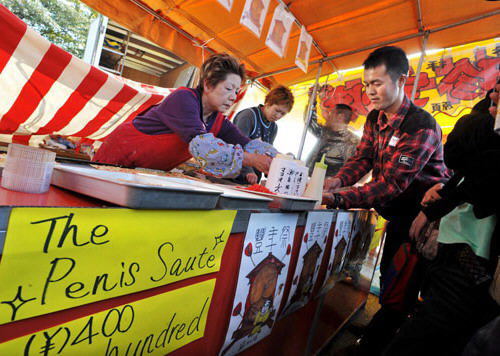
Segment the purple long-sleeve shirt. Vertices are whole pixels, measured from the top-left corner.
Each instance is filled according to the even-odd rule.
[[[188,143],[195,137],[202,134],[208,133],[214,123],[218,112],[215,112],[207,118],[206,124],[203,120],[203,115],[201,100],[201,92],[197,89],[178,89],[165,98],[160,104],[152,107],[143,113],[134,118],[133,123],[136,129],[146,134],[153,135],[175,133],[185,142]],[[219,132],[216,136],[227,143],[245,146],[250,140],[232,123],[226,119],[223,123]]]

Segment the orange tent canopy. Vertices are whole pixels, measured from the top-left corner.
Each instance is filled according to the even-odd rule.
[[[327,0],[271,0],[260,38],[256,36],[239,22],[246,0],[235,0],[230,13],[216,0],[81,0],[97,11],[180,56],[197,67],[210,52],[227,52],[245,62],[248,69],[254,72],[256,77],[269,76],[273,81],[288,85],[304,81],[315,77],[319,61],[325,61],[323,73],[359,66],[371,50],[382,45],[393,44],[401,47],[409,54],[421,51],[423,36],[428,35],[427,49],[444,48],[499,36],[500,2],[477,0],[472,3],[468,0],[366,0],[362,1],[342,0],[335,1]],[[275,7],[280,3],[286,4],[297,20],[292,29],[284,59],[279,57],[264,44]],[[303,24],[313,37],[315,44],[312,49],[308,74],[297,68],[294,63],[300,32],[299,24]],[[204,42],[207,46],[203,54],[200,46]]]

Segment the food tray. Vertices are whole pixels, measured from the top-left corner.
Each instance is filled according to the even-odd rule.
[[[238,190],[233,187],[227,186],[220,184],[205,183],[200,181],[187,178],[167,177],[165,178],[169,181],[202,188],[216,190],[222,192],[217,203],[217,208],[222,209],[252,210],[267,209],[272,200],[271,198],[266,197],[254,194],[251,192]],[[140,173],[139,175],[150,177],[154,180],[159,177]]]
[[[137,209],[214,209],[222,192],[214,189],[209,189],[168,181],[168,177],[157,177],[153,179],[148,175],[135,174],[105,171],[87,167],[81,167],[57,164],[53,173],[52,184],[67,189],[122,206]]]
[[[253,195],[254,194],[261,195],[272,199],[271,203],[267,207],[289,211],[298,211],[313,210],[316,204],[316,200],[306,197],[301,197],[282,194],[271,194],[263,192],[251,191]],[[241,188],[233,188],[245,192],[249,191]]]

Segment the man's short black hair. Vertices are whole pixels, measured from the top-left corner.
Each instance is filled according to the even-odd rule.
[[[336,104],[335,107],[337,111],[345,112],[346,113],[345,118],[345,122],[348,123],[351,121],[353,114],[353,110],[349,105],[340,103],[341,104]]]
[[[409,68],[409,63],[407,57],[405,53],[401,48],[394,46],[386,46],[377,49],[371,53],[363,63],[364,69],[369,69],[377,67],[384,64],[388,73],[391,77],[391,79],[395,82],[399,79],[401,75],[405,75],[408,74]]]

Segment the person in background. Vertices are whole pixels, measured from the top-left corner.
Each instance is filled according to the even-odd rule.
[[[274,88],[266,95],[264,103],[255,107],[248,108],[241,111],[235,116],[234,123],[240,130],[245,135],[252,139],[259,139],[272,145],[276,137],[278,128],[276,122],[290,112],[294,103],[294,97],[291,91],[286,86],[279,86]],[[248,183],[253,184],[257,183],[261,177],[261,173],[251,167],[244,167],[240,175],[235,181],[244,184]]]
[[[364,82],[366,93],[374,108],[368,115],[364,126],[363,135],[355,153],[334,177],[328,178],[325,183],[324,202],[332,208],[373,208],[388,221],[381,263],[381,287],[384,292],[386,286],[400,280],[389,272],[393,258],[404,243],[410,242],[409,231],[412,222],[419,211],[419,204],[426,191],[437,183],[445,182],[449,176],[443,160],[442,131],[436,121],[429,113],[413,104],[405,94],[404,89],[409,69],[408,60],[403,50],[397,47],[387,46],[373,51],[364,62]],[[408,272],[408,284],[399,286],[401,299],[398,303],[385,303],[384,293],[380,294],[382,305],[365,330],[359,346],[360,354],[379,355],[387,345],[416,303],[420,281],[413,270]],[[373,169],[371,181],[359,187],[351,187],[362,177]],[[347,188],[337,192],[342,186]]]
[[[484,233],[476,228],[473,234],[469,234],[459,221],[458,214],[452,219],[442,219],[439,230],[448,232],[438,236],[439,249],[436,257],[430,265],[425,280],[426,291],[423,303],[412,318],[405,322],[389,346],[384,355],[459,355],[469,340],[477,330],[500,314],[500,308],[488,292],[500,253],[500,225],[498,221],[500,209],[500,172],[497,168],[500,164],[500,136],[493,131],[494,117],[488,112],[491,105],[491,99],[488,94],[485,99],[476,104],[470,113],[460,118],[448,136],[444,149],[445,164],[454,171],[454,175],[445,185],[437,184],[426,193],[422,202],[422,210],[415,219],[410,230],[410,236],[420,244],[425,242],[421,233],[429,222],[436,221],[448,214],[459,211],[463,214],[465,207],[471,207],[476,223],[468,220],[468,224],[480,224]],[[490,327],[500,330],[498,321]],[[496,348],[500,350],[498,338]],[[470,350],[479,348],[471,346]],[[492,344],[486,347],[496,347]]]
[[[325,162],[328,166],[326,176],[328,177],[336,175],[340,169],[355,152],[360,140],[348,127],[349,123],[356,118],[351,107],[345,104],[336,104],[334,108],[328,108],[321,106],[322,113],[327,125],[324,126],[318,125],[316,112],[313,111],[309,128],[312,133],[319,139],[307,160],[307,164],[311,175],[314,168],[314,164],[320,160],[325,153]]]
[[[196,88],[179,88],[166,97],[159,105],[153,106],[130,121],[122,124],[106,138],[93,159],[93,161],[118,165],[132,168],[139,167],[157,169],[168,171],[193,157],[198,161],[204,171],[217,177],[235,177],[240,173],[242,166],[249,166],[267,173],[272,159],[278,152],[269,144],[258,140],[253,140],[242,134],[239,129],[222,114],[228,110],[234,102],[242,82],[245,78],[245,66],[228,54],[216,54],[204,62],[201,69],[200,85]]]

